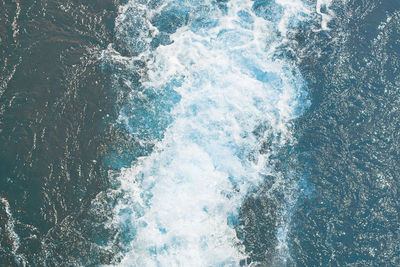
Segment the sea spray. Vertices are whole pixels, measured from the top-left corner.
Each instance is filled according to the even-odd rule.
[[[170,1],[160,2],[130,1],[121,8],[117,24],[117,30],[120,40],[117,53],[111,45],[104,54],[136,75],[121,75],[125,87],[131,88],[128,105],[121,109],[119,121],[130,133],[132,140],[144,146],[149,143],[154,144],[147,155],[134,160],[131,167],[121,169],[118,180],[124,196],[115,208],[114,223],[124,230],[126,248],[118,258],[123,266],[236,266],[247,257],[242,244],[235,233],[235,223],[238,211],[249,190],[256,188],[270,175],[276,175],[276,170],[269,162],[270,156],[276,154],[280,148],[292,142],[290,122],[301,114],[308,104],[303,81],[295,67],[282,55],[281,46],[287,42],[287,33],[300,22],[308,18],[310,11],[301,1],[250,1],[243,0],[220,1]],[[284,236],[287,226],[283,225],[277,233]],[[280,237],[280,246],[285,249],[286,237]],[[285,184],[277,180],[276,187]]]

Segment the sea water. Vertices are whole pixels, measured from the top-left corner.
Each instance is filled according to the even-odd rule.
[[[219,1],[163,1],[159,2],[132,0],[121,8],[117,23],[118,37],[124,40],[127,55],[118,54],[110,45],[108,52],[114,61],[141,77],[133,82],[131,78],[123,78],[125,86],[131,89],[128,104],[121,109],[119,123],[128,130],[133,142],[142,144],[151,143],[153,148],[148,154],[134,160],[131,167],[122,168],[118,178],[123,197],[115,208],[114,223],[124,230],[126,249],[120,256],[122,266],[238,266],[247,257],[241,241],[236,237],[235,224],[239,209],[247,193],[261,184],[272,175],[281,177],[275,181],[275,187],[282,186],[282,177],[269,162],[270,157],[277,153],[280,148],[293,142],[290,126],[292,121],[299,116],[308,105],[304,82],[296,67],[284,57],[283,46],[289,41],[287,35],[295,27],[311,17],[309,7],[300,1],[251,1],[245,0]],[[279,242],[277,250],[283,255],[287,255],[287,225],[281,225],[277,232]],[[283,211],[281,216],[290,216],[289,211]]]

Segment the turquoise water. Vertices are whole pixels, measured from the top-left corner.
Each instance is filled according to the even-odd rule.
[[[117,62],[125,62],[128,71],[139,72],[141,76],[138,87],[133,87],[130,79],[123,79],[123,83],[132,88],[129,99],[130,104],[122,108],[118,121],[129,133],[133,142],[155,144],[148,155],[140,157],[129,167],[122,168],[118,179],[125,198],[115,208],[115,223],[130,232],[126,254],[122,256],[122,265],[158,266],[216,266],[237,265],[249,258],[241,241],[237,238],[235,227],[241,205],[249,192],[256,189],[272,176],[276,177],[270,191],[281,190],[284,199],[278,216],[282,217],[276,232],[277,261],[284,262],[290,255],[287,243],[287,235],[292,207],[296,201],[297,182],[302,178],[289,179],[273,167],[271,160],[283,146],[292,146],[294,141],[290,125],[309,105],[304,81],[293,63],[285,58],[280,47],[289,42],[287,34],[298,25],[312,19],[311,7],[300,1],[272,2],[266,3],[238,0],[225,3],[188,1],[173,1],[159,2],[157,6],[131,1],[121,8],[117,23],[118,37],[123,38],[132,56],[127,57],[115,53],[111,45],[104,55]],[[134,61],[142,61],[146,68],[138,70],[135,66]],[[162,36],[167,42],[154,44]],[[132,39],[131,31],[141,38]]]
[[[0,8],[0,266],[326,266],[400,266],[399,217],[399,130],[400,6],[398,0],[368,1],[257,0],[161,1],[144,0],[68,2],[36,1],[3,1]]]

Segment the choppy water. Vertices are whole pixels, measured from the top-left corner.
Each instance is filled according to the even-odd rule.
[[[288,255],[287,235],[292,207],[296,203],[297,179],[286,177],[277,170],[271,160],[282,147],[294,145],[289,125],[308,105],[303,79],[293,63],[285,58],[284,44],[290,42],[286,34],[299,24],[312,19],[311,8],[301,1],[259,2],[239,0],[225,3],[186,1],[168,1],[155,4],[132,1],[121,8],[116,27],[131,56],[120,56],[111,48],[104,54],[119,64],[126,64],[126,71],[141,74],[136,88],[133,81],[122,74],[123,83],[131,89],[129,105],[122,108],[119,119],[131,136],[133,142],[155,144],[149,155],[140,157],[128,168],[123,168],[118,179],[124,192],[124,199],[115,209],[117,224],[128,231],[127,252],[122,257],[121,265],[160,266],[205,266],[238,265],[248,259],[241,240],[237,238],[236,231],[239,210],[248,193],[266,182],[272,183],[270,191],[278,190],[284,194],[280,209],[277,215],[281,221],[276,230],[277,262],[285,262]],[[137,61],[142,62],[144,67],[138,69]]]
[[[399,262],[399,174],[398,129],[400,8],[398,1],[224,0],[193,1],[170,0],[160,1],[132,0],[120,2],[96,1],[90,4],[38,0],[30,4],[17,1],[2,2],[1,36],[0,117],[0,266],[86,266],[109,265],[132,266],[397,266]]]

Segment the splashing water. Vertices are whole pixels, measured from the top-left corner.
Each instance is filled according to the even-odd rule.
[[[302,80],[295,67],[278,54],[280,45],[284,44],[287,31],[309,15],[309,10],[299,1],[260,1],[236,0],[228,1],[168,1],[155,3],[135,0],[122,7],[117,24],[120,38],[128,38],[127,43],[132,55],[127,64],[138,61],[146,63],[147,70],[140,78],[140,88],[131,92],[131,105],[121,111],[120,121],[126,125],[132,136],[138,140],[155,143],[155,147],[149,156],[139,158],[132,167],[122,169],[119,178],[125,196],[116,207],[116,223],[129,232],[129,245],[120,265],[133,266],[238,266],[240,261],[246,257],[240,241],[236,236],[235,225],[238,210],[247,193],[261,183],[266,176],[275,172],[273,167],[268,165],[268,157],[284,145],[291,142],[290,122],[302,113],[307,104]]]

